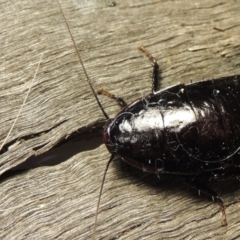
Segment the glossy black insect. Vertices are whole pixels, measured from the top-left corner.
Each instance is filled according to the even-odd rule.
[[[139,49],[144,52],[150,59],[153,63],[153,84],[152,93],[128,105],[120,98],[118,98],[106,92],[102,93],[117,100],[120,104],[124,106],[114,119],[108,121],[104,129],[103,138],[107,148],[112,156],[118,156],[131,165],[147,172],[154,173],[159,175],[164,174],[179,175],[185,178],[186,182],[192,187],[203,193],[212,197],[212,199],[220,204],[224,219],[223,218],[222,225],[227,225],[225,210],[223,203],[216,192],[198,183],[202,176],[212,178],[228,178],[230,177],[240,175],[240,76],[231,76],[213,80],[209,80],[186,85],[182,84],[177,85],[157,91],[156,87],[159,79],[159,66],[153,57],[142,47]]]
[[[182,84],[177,85],[157,91],[160,72],[159,67],[155,59],[142,47],[138,48],[144,52],[153,64],[153,82],[152,93],[143,98],[137,100],[128,106],[124,100],[102,89],[98,91],[98,94],[104,94],[117,101],[122,108],[114,119],[110,119],[100,103],[96,93],[87,74],[68,25],[66,20],[65,21],[88,82],[99,106],[107,120],[103,135],[104,142],[111,156],[106,168],[103,180],[104,181],[107,169],[114,156],[118,156],[131,165],[147,172],[154,173],[158,175],[165,174],[178,175],[185,178],[186,182],[199,191],[211,196],[213,200],[220,204],[223,215],[222,225],[227,225],[225,210],[223,203],[217,193],[206,187],[199,184],[197,180],[204,176],[211,178],[226,178],[239,175],[240,159],[240,75],[225,77],[218,79],[204,81],[186,85]],[[99,196],[97,211],[98,212],[100,198]],[[103,183],[100,192],[100,197],[103,187]],[[64,18],[64,13],[61,11]]]
[[[177,85],[158,91],[155,88],[158,77],[155,73],[158,73],[158,66],[155,60],[151,57],[154,64],[153,85],[152,93],[143,98],[137,100],[131,104],[124,107],[113,120],[108,121],[104,129],[104,141],[110,153],[120,156],[124,160],[132,165],[145,171],[157,174],[173,174],[191,176],[197,176],[204,172],[210,172],[210,175],[216,178],[226,173],[229,168],[238,170],[240,166],[240,82],[240,76],[233,76],[212,80],[204,81],[186,85],[182,84]],[[146,51],[142,47],[141,50]]]

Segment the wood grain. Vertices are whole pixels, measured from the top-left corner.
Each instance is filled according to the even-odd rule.
[[[101,129],[105,120],[93,96],[77,57],[62,15],[55,1],[32,1],[0,1],[0,42],[1,54],[0,68],[1,142],[5,138],[15,118],[25,96],[42,52],[43,60],[27,102],[17,122],[2,151],[0,169],[1,176],[0,227],[0,239],[91,239],[98,193],[103,172],[107,161],[110,156],[101,140]],[[240,74],[240,34],[239,1],[223,1],[203,0],[189,1],[183,0],[175,1],[147,0],[115,1],[117,6],[111,7],[108,1],[98,0],[61,1],[62,8],[69,24],[86,69],[95,89],[102,87],[124,98],[128,103],[149,93],[151,88],[151,65],[144,55],[136,49],[140,45],[145,46],[160,63],[162,71],[162,88],[178,83],[187,83],[236,74]],[[221,214],[217,205],[187,190],[186,186],[174,178],[158,180],[156,176],[152,176],[134,169],[116,159],[109,170],[104,188],[98,219],[96,239],[239,239],[239,183],[235,181],[211,184],[224,200],[227,207],[228,227],[220,227]],[[100,100],[110,117],[114,117],[119,110],[118,105],[101,95]],[[79,140],[67,141],[74,136]],[[29,169],[21,172],[12,170]]]

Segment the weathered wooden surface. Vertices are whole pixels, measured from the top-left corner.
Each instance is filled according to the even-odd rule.
[[[99,129],[104,119],[94,99],[77,58],[63,18],[55,1],[40,1],[1,1],[0,42],[1,54],[0,66],[1,142],[5,138],[17,114],[32,78],[41,54],[44,53],[38,75],[26,104],[1,156],[0,170],[2,174],[23,162],[31,156],[44,153],[21,167],[26,168],[41,166],[9,177],[3,175],[1,183],[0,218],[0,239],[91,239],[96,205],[102,176],[109,154],[102,143]],[[88,73],[95,88],[103,87],[118,95],[123,96],[126,101],[130,102],[149,93],[151,84],[150,80],[151,66],[149,62],[136,48],[142,44],[155,56],[162,68],[162,88],[180,82],[185,83],[235,74],[240,74],[240,32],[239,1],[213,1],[209,0],[187,1],[162,1],[158,0],[132,1],[116,1],[116,6],[112,7],[104,0],[93,1],[75,0],[61,3]],[[221,215],[218,207],[204,198],[199,198],[176,180],[158,179],[135,170],[116,160],[110,167],[104,189],[98,218],[97,239],[228,239],[239,238],[239,202],[240,194],[238,182],[215,183],[214,187],[226,202],[229,226],[225,227],[220,226]],[[108,114],[113,117],[119,109],[116,104],[105,97],[99,97]],[[59,148],[49,151],[58,143],[65,139],[77,130],[80,141],[66,142]]]

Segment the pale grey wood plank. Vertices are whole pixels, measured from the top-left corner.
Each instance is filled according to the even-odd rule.
[[[96,203],[103,172],[109,155],[101,140],[99,129],[104,119],[94,99],[77,58],[62,16],[55,1],[40,1],[15,1],[1,2],[0,40],[1,52],[0,70],[1,140],[4,139],[14,119],[26,93],[41,53],[44,53],[38,75],[26,105],[8,141],[10,147],[1,156],[1,174],[22,162],[34,154],[45,153],[32,161],[33,165],[40,162],[43,166],[3,180],[1,184],[1,228],[1,239],[91,239]],[[239,42],[240,22],[238,1],[165,1],[116,1],[116,7],[108,7],[107,1],[74,1],[61,3],[86,68],[95,88],[105,88],[130,102],[149,93],[151,86],[151,64],[136,48],[142,44],[155,56],[162,68],[162,88],[181,82],[186,83],[235,74],[239,74],[239,65],[240,53]],[[240,191],[231,187],[237,182],[216,184],[216,188],[226,202],[229,226],[220,227],[221,215],[216,205],[187,191],[187,187],[176,180],[159,179],[134,170],[116,160],[109,169],[102,199],[98,218],[97,239],[226,239],[239,237],[239,225],[238,202]],[[108,114],[113,118],[119,110],[117,105],[102,95],[100,99]],[[80,132],[80,141],[66,143],[59,149],[48,151],[76,130]],[[53,166],[45,166],[49,159],[59,162]],[[81,133],[93,131],[88,135]],[[94,138],[86,139],[89,135]]]

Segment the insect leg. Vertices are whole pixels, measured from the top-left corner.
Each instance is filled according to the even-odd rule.
[[[149,59],[153,64],[152,82],[152,92],[153,94],[157,92],[158,91],[160,87],[159,85],[160,81],[160,77],[161,73],[159,66],[155,58],[142,46],[138,47],[138,49],[144,53]]]
[[[240,180],[240,167],[238,166],[234,166],[234,167],[220,168],[220,171],[211,171],[211,175],[209,181],[213,180],[212,179],[221,181],[222,180],[231,180],[235,179]]]
[[[222,212],[223,219],[221,223],[222,226],[227,226],[227,222],[225,209],[224,204],[222,200],[215,191],[214,191],[210,189],[205,186],[204,186],[199,183],[194,179],[189,179],[189,177],[185,179],[185,182],[192,188],[197,190],[200,196],[201,192],[202,193],[207,196],[211,197],[213,201],[218,203]]]
[[[125,108],[123,107],[127,106],[127,104],[123,99],[123,98],[116,96],[113,94],[104,89],[98,89],[97,92],[97,94],[102,95],[104,95],[116,101],[121,108]]]

